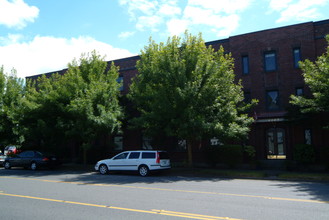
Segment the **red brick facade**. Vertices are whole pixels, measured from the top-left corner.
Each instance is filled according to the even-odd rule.
[[[329,20],[317,22],[311,22],[272,29],[230,37],[231,38],[205,43],[216,49],[223,45],[225,52],[230,52],[235,60],[235,72],[237,80],[241,79],[245,91],[251,98],[259,100],[259,104],[254,109],[252,114],[256,117],[250,133],[248,144],[256,147],[258,159],[268,159],[281,158],[292,159],[293,146],[297,144],[301,144],[306,142],[305,135],[309,130],[311,144],[315,146],[318,152],[324,147],[329,146],[329,133],[322,129],[315,124],[307,124],[299,125],[288,123],[286,117],[288,107],[291,94],[296,94],[296,89],[301,89],[305,95],[310,95],[308,89],[304,83],[301,70],[294,66],[294,51],[296,48],[300,55],[301,60],[308,59],[313,61],[324,52],[327,45],[324,36],[329,33]],[[139,56],[114,61],[116,65],[120,65],[120,73],[123,78],[124,86],[124,93],[127,93],[132,78],[138,73],[135,64]],[[123,146],[129,148],[139,148],[142,142],[141,137],[131,134],[124,135]],[[269,71],[265,71],[265,56],[268,52],[275,53],[275,70]],[[277,101],[279,106],[272,110],[268,108],[267,93],[273,91],[278,94]],[[244,75],[242,57],[248,57],[248,73]],[[274,154],[269,157],[269,151]]]
[[[257,159],[261,160],[274,159],[292,159],[293,153],[293,147],[297,144],[310,143],[315,147],[319,158],[321,157],[322,148],[329,147],[329,132],[323,129],[315,121],[312,123],[292,123],[287,120],[287,110],[290,106],[289,102],[291,94],[296,94],[296,91],[301,92],[306,95],[311,95],[303,80],[301,69],[294,67],[294,57],[299,55],[301,60],[307,59],[314,61],[316,57],[324,53],[327,43],[324,37],[329,33],[329,19],[324,21],[303,23],[284,27],[260,31],[231,37],[221,40],[205,43],[216,49],[223,45],[225,52],[230,52],[235,60],[235,69],[236,79],[242,81],[246,97],[259,100],[259,104],[254,108],[252,114],[256,119],[251,128],[249,139],[246,144],[251,145],[256,147]],[[115,65],[120,66],[120,76],[123,80],[123,94],[127,94],[132,78],[138,73],[136,67],[139,56],[135,56],[129,58],[114,60]],[[123,134],[123,149],[138,149],[142,147],[143,143],[141,133],[125,130]],[[182,157],[182,153],[175,152],[176,157]],[[196,153],[195,158],[197,159],[201,154]],[[266,64],[265,58],[270,63]],[[243,62],[245,62],[245,68],[243,68]],[[198,148],[194,149],[197,153]]]

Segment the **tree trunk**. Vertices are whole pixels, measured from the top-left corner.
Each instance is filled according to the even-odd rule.
[[[193,161],[192,146],[192,142],[191,140],[187,140],[187,146],[188,162],[188,167],[192,167],[193,165]]]

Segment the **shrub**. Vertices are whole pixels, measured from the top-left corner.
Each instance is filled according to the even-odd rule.
[[[302,165],[308,165],[314,163],[315,159],[315,151],[313,146],[312,145],[302,144],[297,144],[294,148],[294,160],[298,163]]]
[[[234,167],[239,164],[243,163],[244,156],[244,152],[246,153],[246,157],[250,160],[254,159],[255,155],[255,150],[253,146],[246,146],[244,147],[240,145],[224,145],[222,146],[209,146],[204,149],[204,154],[207,162],[213,167],[220,163],[230,167]]]
[[[220,147],[220,156],[221,162],[230,167],[234,167],[239,164],[242,164],[243,162],[243,147],[240,145],[225,145]]]
[[[244,150],[246,162],[252,163],[256,161],[256,150],[254,146],[244,146],[243,150]]]

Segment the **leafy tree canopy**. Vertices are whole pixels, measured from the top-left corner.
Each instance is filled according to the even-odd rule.
[[[302,113],[329,113],[329,46],[328,46],[325,53],[317,58],[318,59],[314,62],[307,59],[300,63],[301,71],[302,69],[305,82],[309,87],[312,94],[312,97],[297,96],[293,95],[291,97],[291,103],[295,105],[299,106]],[[329,34],[326,37],[327,42],[329,43]]]
[[[235,76],[233,71],[234,63],[230,54],[225,54],[222,47],[217,52],[211,47],[207,47],[201,36],[192,36],[186,32],[184,38],[175,36],[168,39],[167,43],[163,43],[157,44],[151,39],[149,43],[141,53],[141,58],[137,64],[139,75],[134,79],[130,89],[129,97],[136,106],[141,115],[133,120],[134,125],[143,128],[147,135],[153,136],[160,132],[164,132],[167,135],[185,139],[189,142],[213,135],[223,139],[228,138],[244,137],[249,130],[249,125],[254,120],[241,112],[250,106],[250,104],[245,104],[241,84],[235,82]]]
[[[21,144],[24,139],[21,133],[21,127],[19,126],[19,122],[21,118],[21,114],[20,110],[21,110],[22,99],[24,92],[24,81],[16,76],[16,71],[13,69],[10,74],[4,74],[4,68],[0,66],[0,140],[2,145],[16,144],[17,145]]]
[[[34,121],[34,126],[30,126],[30,133],[36,133],[35,127],[45,139],[56,141],[61,137],[67,141],[73,139],[77,142],[81,143],[85,150],[90,148],[92,142],[99,134],[109,134],[120,128],[122,113],[121,108],[118,101],[120,84],[117,82],[118,76],[118,69],[113,63],[107,71],[107,63],[95,51],[90,54],[83,54],[79,61],[74,60],[69,64],[67,72],[64,75],[54,74],[49,78],[44,75],[35,82],[28,83],[28,93],[25,104],[28,114],[26,119],[28,123]]]

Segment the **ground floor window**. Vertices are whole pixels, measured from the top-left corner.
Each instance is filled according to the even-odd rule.
[[[114,150],[117,151],[122,151],[123,149],[123,137],[121,136],[115,136],[114,139]]]
[[[142,149],[147,150],[151,150],[153,149],[152,144],[152,138],[145,136],[143,136],[142,139]]]
[[[278,128],[272,128],[267,130],[266,135],[267,159],[286,159],[285,139],[285,133],[284,129]]]

